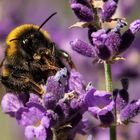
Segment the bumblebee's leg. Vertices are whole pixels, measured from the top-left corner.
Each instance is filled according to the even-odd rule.
[[[48,70],[53,70],[57,72],[59,70],[61,70],[56,66],[52,65],[49,61],[46,60],[45,62],[46,64],[41,67],[44,68],[46,67]]]
[[[39,94],[44,94],[44,89],[38,84],[34,81],[28,78],[26,78],[26,82],[30,84],[28,85],[30,85],[32,90],[34,91],[32,92],[35,92]]]
[[[66,67],[70,69],[76,69],[76,67],[71,58],[69,54],[66,52],[62,50],[58,50],[58,56],[59,58]]]
[[[57,72],[58,68],[59,67],[54,66],[49,63],[50,62],[46,60],[45,63],[46,64],[39,64],[39,62],[33,61],[34,62],[30,63],[30,66],[31,70],[37,71],[41,70],[42,71],[52,70],[56,70]]]

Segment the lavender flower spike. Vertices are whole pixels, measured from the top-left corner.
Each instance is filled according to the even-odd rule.
[[[72,47],[72,49],[85,56],[90,57],[94,57],[95,55],[94,48],[88,44],[83,41],[82,41],[78,39],[74,40],[76,41],[71,41],[70,44]]]
[[[135,20],[135,21],[131,23],[129,28],[133,34],[136,34],[140,29],[140,19],[139,19]]]

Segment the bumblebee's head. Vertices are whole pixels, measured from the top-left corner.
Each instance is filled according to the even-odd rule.
[[[9,55],[15,55],[12,53],[17,53],[20,49],[20,52],[25,53],[23,54],[31,58],[32,58],[35,53],[39,53],[38,54],[47,50],[51,49],[53,44],[47,31],[41,29],[44,24],[54,15],[57,13],[54,13],[48,18],[39,26],[31,24],[28,24],[22,25],[16,28],[10,32],[6,40],[6,42],[8,46],[8,51],[10,51],[6,53]]]

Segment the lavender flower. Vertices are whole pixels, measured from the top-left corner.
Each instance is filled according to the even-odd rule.
[[[140,99],[138,100],[134,100],[131,102],[121,111],[120,116],[120,120],[124,123],[128,123],[130,121],[131,123],[131,119],[137,115],[140,111]]]
[[[105,0],[101,13],[101,17],[102,21],[106,21],[110,20],[110,19],[114,14],[117,8],[117,2],[114,0],[107,0],[106,2]]]
[[[81,0],[83,1],[77,0],[71,0],[71,7],[73,10],[76,16],[82,21],[89,22],[93,20],[93,13],[90,3],[89,4],[88,0]]]
[[[121,34],[120,30],[122,27],[127,25],[121,22],[118,22],[117,26],[113,29],[107,29],[109,30],[101,29],[91,34],[92,40],[92,46],[91,46],[84,42],[80,40],[72,41],[76,43],[71,43],[72,49],[85,56],[95,57],[96,55],[99,59],[106,60],[111,60],[118,56],[119,55],[127,49],[129,48],[133,41],[135,37],[135,35],[139,30],[139,20],[137,20],[132,23],[132,25],[131,23],[129,29],[122,34]],[[94,47],[93,48],[93,49],[90,48]],[[88,52],[90,51],[91,53]]]
[[[82,41],[78,39],[77,40],[71,41],[70,44],[71,45],[73,50],[77,51],[79,53],[88,57],[94,57],[95,54],[94,49],[93,47]]]
[[[71,6],[76,10],[80,12],[78,13],[74,12],[78,17],[82,12],[79,10],[77,10],[79,6],[82,10],[85,9],[84,6],[89,8],[90,7],[92,14],[94,14],[95,21],[92,22],[92,21],[87,24],[85,24],[82,26],[79,25],[79,27],[87,27],[88,29],[88,37],[92,46],[91,46],[83,41],[78,39],[75,40],[70,42],[70,44],[72,47],[72,49],[85,56],[92,57],[96,57],[104,61],[113,62],[120,59],[118,59],[118,55],[119,55],[129,48],[133,41],[134,41],[135,35],[139,30],[140,28],[139,19],[131,23],[129,29],[127,30],[123,33],[121,33],[121,28],[127,25],[128,24],[121,19],[122,18],[118,18],[117,17],[118,21],[115,28],[111,29],[112,28],[106,29],[101,28],[101,26],[102,22],[106,21],[110,22],[113,20],[117,20],[115,19],[111,19],[116,10],[118,4],[118,0],[104,0],[102,9],[101,9],[95,6],[93,1],[89,1],[83,0],[85,1],[72,0],[71,2]],[[100,20],[97,18],[99,13],[100,10]],[[89,16],[86,17],[90,20]],[[92,7],[90,6],[88,5],[92,5]]]
[[[133,34],[135,35],[140,29],[140,19],[138,19],[136,20],[130,24],[129,30],[130,29],[132,33]]]
[[[126,79],[122,79],[122,87],[124,88],[120,89],[116,89],[114,92],[116,108],[118,118],[117,119],[118,123],[126,123],[131,122],[131,119],[137,115],[140,111],[140,99],[136,100],[134,100],[129,103],[129,94],[127,90],[128,88],[128,80]]]
[[[3,97],[2,102],[2,108],[4,112],[12,116],[13,117],[15,117],[19,125],[25,127],[25,136],[29,139],[31,139],[35,137],[39,140],[44,140],[49,139],[50,136],[52,138],[54,133],[58,133],[55,137],[59,137],[59,132],[64,134],[64,137],[70,137],[70,135],[74,135],[76,131],[72,131],[80,122],[82,118],[82,114],[87,110],[87,108],[84,101],[86,92],[86,85],[81,75],[75,70],[71,70],[69,75],[66,68],[64,68],[57,72],[55,76],[50,76],[47,81],[46,85],[44,85],[44,89],[46,89],[46,93],[40,97],[37,95],[32,94],[34,93],[30,93],[29,99],[24,102],[24,104],[22,98],[18,98],[15,94],[8,93]],[[64,133],[67,130],[69,130],[67,134]]]
[[[48,129],[50,125],[50,121],[51,121],[49,117],[47,115],[46,109],[41,106],[41,105],[34,103],[31,102],[26,105],[28,106],[24,108],[20,108],[17,113],[16,116],[16,118],[20,125],[25,126],[25,136],[29,139],[33,138],[34,136],[39,140],[43,139],[44,140],[45,140],[47,136],[46,131],[46,129]]]
[[[2,101],[1,100],[1,104],[3,111],[4,112],[8,114],[13,117],[15,117],[15,113],[19,110],[19,108],[23,107],[23,105],[22,101],[19,100],[17,96],[11,93],[6,93],[8,94],[5,94]]]
[[[105,91],[98,91],[94,88],[89,91],[88,92],[85,97],[85,103],[86,103],[88,107],[88,111],[94,116],[99,119],[100,119],[101,123],[105,126],[108,126],[112,124],[114,120],[114,116],[112,111],[114,107],[114,102],[111,98],[111,94]]]

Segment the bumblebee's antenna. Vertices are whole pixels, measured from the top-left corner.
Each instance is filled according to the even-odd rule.
[[[56,16],[57,12],[55,12],[49,16],[40,26],[38,29],[38,32],[44,25],[45,23],[46,25],[47,21],[49,21],[55,14]]]
[[[9,42],[15,41],[16,40],[20,40],[17,38],[13,38],[15,39],[11,39]]]

